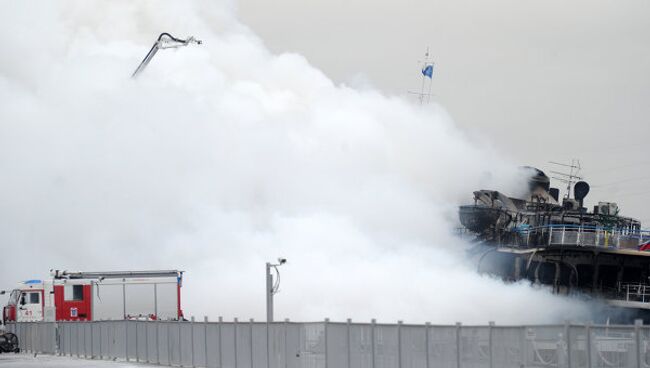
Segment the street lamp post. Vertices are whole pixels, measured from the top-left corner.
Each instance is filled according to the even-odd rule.
[[[271,263],[267,262],[266,265],[266,302],[267,322],[273,322],[273,286],[272,288],[273,281],[273,277],[271,273]]]
[[[266,306],[267,322],[273,322],[274,309],[273,300],[273,296],[278,292],[279,288],[280,279],[280,275],[277,267],[282,265],[286,263],[286,259],[280,257],[277,264],[273,264],[269,262],[266,263]],[[277,276],[275,282],[271,270],[274,269]]]

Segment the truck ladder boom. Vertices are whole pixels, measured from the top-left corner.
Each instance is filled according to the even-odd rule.
[[[183,271],[173,270],[163,270],[141,271],[119,271],[97,272],[76,272],[53,270],[51,272],[55,280],[56,279],[113,279],[139,277],[149,278],[166,277],[182,277]]]
[[[174,48],[185,46],[191,43],[202,44],[201,40],[196,39],[192,36],[184,40],[176,38],[172,36],[168,33],[165,32],[160,34],[158,38],[150,50],[137,68],[132,74],[132,78],[136,78],[147,66],[153,58],[159,49]]]

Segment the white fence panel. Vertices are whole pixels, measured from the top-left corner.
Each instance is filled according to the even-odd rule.
[[[92,359],[126,360],[166,366],[240,368],[517,368],[525,367],[590,368],[638,368],[650,366],[650,328],[641,325],[623,326],[563,325],[529,326],[445,326],[365,323],[338,322],[298,323],[286,321],[267,324],[253,321],[209,322],[205,321],[121,321],[71,322],[33,322],[8,324],[6,330],[18,334],[21,351],[33,353],[57,354]]]

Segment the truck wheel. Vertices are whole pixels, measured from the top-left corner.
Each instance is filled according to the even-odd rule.
[[[7,333],[0,335],[0,351],[7,352],[14,352],[17,350],[19,351],[18,337],[15,334],[11,333]]]

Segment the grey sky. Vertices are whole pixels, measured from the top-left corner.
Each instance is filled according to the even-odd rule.
[[[624,215],[635,216],[650,224],[650,210],[644,210],[650,199],[650,160],[645,153],[650,129],[647,120],[650,110],[650,2],[646,0],[620,1],[518,1],[418,0],[406,2],[395,1],[289,0],[239,0],[240,19],[253,29],[275,52],[292,51],[302,54],[337,82],[355,84],[364,81],[387,93],[404,95],[407,90],[420,88],[419,61],[428,45],[437,64],[433,93],[463,129],[476,137],[484,136],[506,154],[523,163],[549,170],[548,160],[563,161],[579,158],[584,168],[582,173],[592,185],[590,202],[610,200],[618,202]]]

